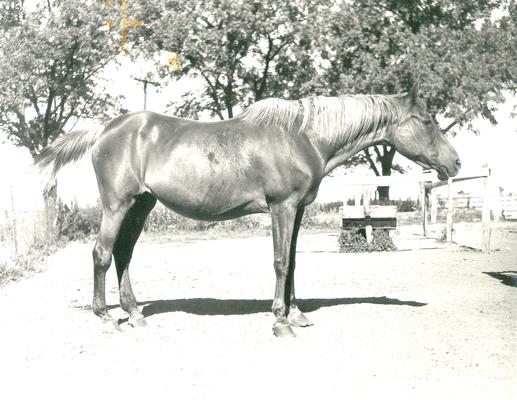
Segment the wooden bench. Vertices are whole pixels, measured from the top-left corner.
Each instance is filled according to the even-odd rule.
[[[364,228],[368,225],[372,226],[372,228],[379,228],[391,230],[397,229],[397,206],[370,206],[370,212],[364,210],[364,206],[347,206],[343,207],[342,218],[342,225],[344,229],[355,228]]]

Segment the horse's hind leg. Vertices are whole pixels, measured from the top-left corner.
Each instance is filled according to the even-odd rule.
[[[133,205],[127,213],[122,223],[119,235],[115,243],[113,253],[118,277],[121,308],[129,314],[129,323],[133,326],[142,326],[146,325],[145,320],[139,309],[134,295],[132,289],[129,276],[129,264],[132,256],[133,250],[143,228],[146,219],[150,212],[156,204],[156,200],[150,193],[144,193],[137,196]]]
[[[127,204],[121,204],[117,207],[104,207],[101,225],[97,240],[93,251],[94,273],[94,290],[92,308],[94,313],[103,319],[103,321],[112,323],[115,329],[121,330],[119,325],[107,311],[105,296],[105,279],[106,273],[110,266],[113,252],[113,248],[123,221],[131,205],[132,207],[133,199]]]

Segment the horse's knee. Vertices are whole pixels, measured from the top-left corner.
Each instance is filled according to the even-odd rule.
[[[274,260],[274,267],[275,273],[278,279],[284,279],[287,277],[288,271],[288,261],[286,257],[280,257],[275,257]]]
[[[94,248],[92,253],[94,265],[96,271],[106,272],[109,268],[111,264],[112,252],[102,248],[99,244],[96,244]]]

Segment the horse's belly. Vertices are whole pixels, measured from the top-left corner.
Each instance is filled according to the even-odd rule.
[[[154,190],[153,193],[158,199],[162,203],[168,208],[187,217],[203,220],[223,220],[235,218],[254,213],[268,212],[268,207],[265,200],[247,198],[243,196],[239,198],[234,197],[225,200],[208,196],[198,197],[186,191],[179,190],[172,193],[156,193]]]
[[[204,205],[180,203],[175,198],[168,202],[168,199],[159,198],[160,201],[168,208],[184,216],[194,219],[212,221],[232,219],[255,213],[263,213],[268,212],[267,204],[264,202],[253,201],[233,206],[234,207],[207,207]]]
[[[152,183],[148,184],[149,191],[165,206],[178,213],[191,218],[206,220],[221,220],[235,218],[245,215],[255,213],[268,212],[268,206],[261,188],[235,176],[214,174],[203,176],[195,174],[163,174],[159,179],[155,179]]]

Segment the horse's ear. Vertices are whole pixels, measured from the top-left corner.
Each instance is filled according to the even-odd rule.
[[[418,97],[419,89],[420,85],[420,81],[418,79],[411,87],[408,93],[409,97],[412,102],[416,102],[416,101]]]

